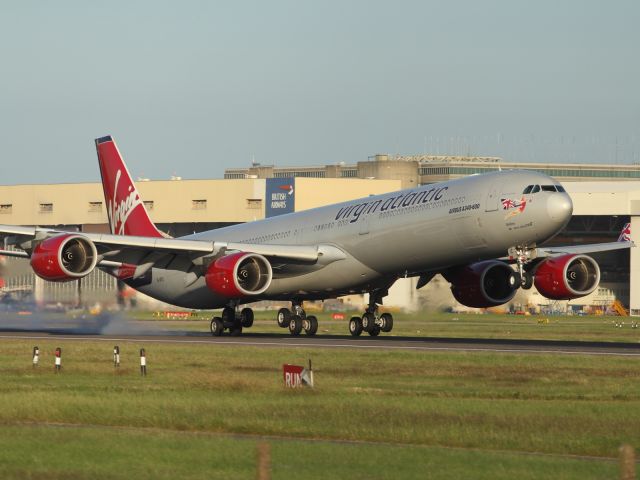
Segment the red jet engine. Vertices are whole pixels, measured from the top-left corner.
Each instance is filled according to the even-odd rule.
[[[445,274],[445,278],[450,282],[453,295],[458,302],[466,306],[476,308],[486,308],[501,305],[510,301],[515,295],[518,286],[515,272],[508,264],[495,260],[487,260],[451,270]]]
[[[272,267],[266,258],[258,254],[242,252],[237,252],[218,258],[209,266],[205,275],[206,284],[210,290],[226,298],[239,298],[261,294],[270,286],[272,279]]]
[[[40,277],[48,281],[55,281],[62,282],[76,280],[90,274],[96,265],[98,256],[95,245],[87,238],[78,234],[62,234],[47,239],[39,243],[32,252],[30,263],[35,273]]]
[[[589,256],[583,255],[566,254],[561,256],[548,258],[539,265],[535,272],[534,285],[541,295],[547,298],[557,300],[568,300],[578,298],[592,293],[598,286],[600,279],[600,270],[596,261]]]

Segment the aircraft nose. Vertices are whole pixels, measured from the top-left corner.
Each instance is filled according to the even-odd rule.
[[[558,223],[562,223],[566,221],[572,216],[573,206],[571,198],[565,193],[556,193],[551,195],[550,195],[547,201],[547,208],[550,219]]]

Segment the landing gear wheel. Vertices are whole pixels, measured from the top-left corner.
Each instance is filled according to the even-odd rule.
[[[254,314],[252,309],[250,308],[245,308],[241,311],[240,315],[242,327],[246,328],[250,328],[253,324],[254,320]]]
[[[223,323],[231,323],[235,322],[235,309],[231,307],[225,307],[222,312],[222,319]]]
[[[219,317],[213,317],[212,322],[211,320],[210,329],[213,337],[214,336],[221,336],[224,329],[223,322],[221,318]]]
[[[362,317],[362,322],[361,320],[363,330],[367,332],[369,332],[374,328],[375,324],[375,315],[372,313],[368,313],[367,311]]]
[[[363,330],[362,323],[360,317],[353,317],[350,319],[349,326],[349,330],[352,336],[360,336]]]
[[[533,287],[534,279],[530,272],[524,272],[523,277],[522,276],[523,280],[521,287],[521,288],[526,290],[531,289],[532,285]]]
[[[316,334],[318,329],[318,321],[316,317],[314,316],[310,316],[305,318],[302,322],[303,329],[304,329],[306,334],[310,336],[312,336]]]
[[[301,333],[302,329],[302,319],[301,317],[297,315],[293,315],[290,319],[288,326],[290,334],[294,336],[298,336]]]
[[[390,332],[393,328],[393,317],[391,314],[387,313],[383,313],[380,318],[381,322],[380,330],[383,332]]]
[[[368,332],[370,336],[374,337],[379,335],[380,331],[380,327],[376,326],[378,325],[373,325],[375,326]]]
[[[283,328],[287,328],[289,324],[291,316],[291,312],[289,309],[285,308],[281,308],[278,312],[277,317],[277,322],[279,327]]]
[[[242,333],[242,325],[241,321],[234,321],[233,326],[229,329],[231,337],[232,336],[240,336]]]

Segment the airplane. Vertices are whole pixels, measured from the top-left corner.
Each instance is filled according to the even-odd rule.
[[[195,309],[222,309],[221,315],[211,318],[210,333],[216,337],[226,331],[235,336],[253,325],[253,310],[245,305],[262,300],[290,301],[291,307],[278,310],[276,322],[293,335],[318,333],[318,319],[305,313],[302,302],[368,292],[368,305],[363,315],[350,318],[349,331],[354,337],[366,332],[373,337],[393,329],[393,315],[378,312],[390,287],[400,277],[418,277],[416,288],[422,288],[438,273],[450,283],[453,296],[463,305],[480,309],[509,303],[518,290],[534,287],[545,297],[558,300],[579,298],[596,290],[601,272],[596,261],[585,253],[630,248],[632,241],[548,248],[542,246],[568,225],[573,209],[571,198],[559,182],[544,174],[523,170],[499,171],[378,195],[174,238],[162,233],[152,222],[112,136],[95,139],[111,234],[68,232],[47,228],[0,225],[0,235],[5,235],[5,248],[0,254],[28,258],[35,273],[46,281],[61,282],[76,280],[99,268],[146,295],[177,306]]]

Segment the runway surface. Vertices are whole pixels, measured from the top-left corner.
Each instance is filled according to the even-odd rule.
[[[322,335],[314,337],[251,333],[236,337],[227,336],[213,337],[207,333],[193,332],[176,332],[170,335],[152,334],[111,335],[79,334],[56,330],[52,331],[9,331],[0,329],[0,340],[15,339],[80,341],[131,342],[142,344],[159,343],[186,344],[207,346],[245,346],[283,348],[308,348],[419,351],[495,352],[523,354],[606,355],[640,357],[640,345],[623,343],[520,340],[443,338],[423,337],[374,337],[364,336],[355,338],[350,336]]]
[[[247,329],[241,336],[233,337],[226,334],[220,337],[214,337],[206,331],[183,329],[186,327],[167,328],[161,322],[137,321],[117,315],[105,315],[93,316],[81,315],[74,317],[53,314],[45,315],[22,316],[15,312],[1,312],[0,317],[0,339],[17,339],[78,341],[131,342],[139,344],[166,343],[211,346],[249,346],[253,347],[351,349],[389,351],[444,351],[467,352],[495,352],[523,354],[608,355],[640,357],[640,344],[629,343],[536,340],[394,336],[388,334],[372,337],[364,333],[360,336],[322,334],[312,337],[304,335],[294,337],[286,333],[257,333]]]

